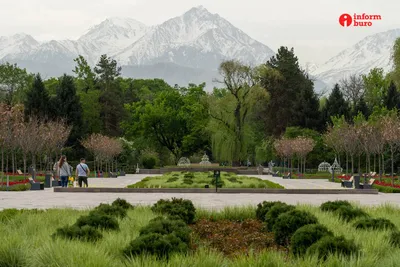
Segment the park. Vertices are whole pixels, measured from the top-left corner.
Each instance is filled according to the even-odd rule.
[[[1,156],[0,211],[0,266],[364,266],[397,266],[400,261],[400,197],[400,164],[400,91],[400,38],[393,45],[393,70],[387,74],[381,69],[372,69],[367,75],[356,75],[337,82],[328,96],[316,95],[312,80],[299,64],[293,48],[282,47],[265,65],[253,67],[232,59],[222,62],[219,69],[222,78],[220,87],[210,92],[205,91],[205,85],[172,86],[159,79],[141,79],[123,78],[117,61],[104,54],[93,69],[82,56],[76,58],[75,76],[67,75],[43,80],[40,74],[32,74],[14,64],[0,64],[1,101],[0,106],[0,140]],[[82,161],[89,166],[88,186],[78,187],[75,172]],[[70,170],[67,186],[61,187],[59,161],[64,155]]]

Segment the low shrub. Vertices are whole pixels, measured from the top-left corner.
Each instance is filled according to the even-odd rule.
[[[28,183],[24,184],[18,184],[12,185],[7,188],[6,186],[0,186],[0,191],[27,191],[31,189],[31,185]]]
[[[238,183],[239,182],[236,177],[230,177],[226,179],[232,183]]]
[[[400,193],[400,188],[397,188],[389,186],[383,186],[374,184],[373,187],[373,189],[377,189],[379,192],[386,193]]]
[[[194,183],[192,179],[188,178],[184,178],[183,183],[186,184],[190,185]]]
[[[292,236],[296,231],[298,229],[303,226],[310,224],[316,224],[318,221],[315,216],[308,212],[297,210],[295,209],[279,215],[273,227],[274,236],[275,238],[275,242],[280,245],[287,246],[289,245],[289,242]]]
[[[179,177],[179,174],[177,173],[175,173],[171,176],[175,177]]]
[[[213,178],[211,181],[211,185],[216,186],[219,188],[221,188],[225,185],[224,180],[223,182],[221,178],[218,179],[218,185],[216,185],[217,181],[216,182],[216,178]]]
[[[117,206],[122,208],[126,210],[132,209],[135,207],[124,199],[118,198],[113,202],[112,201],[112,206]]]
[[[400,248],[400,232],[398,231],[394,231],[390,234],[389,239],[389,241],[392,246],[395,247]]]
[[[362,209],[358,208],[354,208],[350,206],[340,206],[335,212],[340,218],[341,219],[347,222],[349,222],[357,218],[364,217],[368,217],[368,214],[363,211]]]
[[[275,204],[280,203],[278,204],[283,204],[282,202],[278,201],[271,202],[267,201],[265,201],[263,202],[258,204],[257,207],[256,212],[256,216],[258,220],[265,221],[265,217],[267,213]]]
[[[185,180],[186,179],[193,179],[194,178],[194,174],[190,172],[186,173],[184,175]]]
[[[265,219],[266,225],[266,229],[271,232],[273,231],[273,228],[278,217],[281,214],[295,209],[295,206],[291,205],[288,205],[284,203],[276,203],[276,204],[272,206],[270,210],[266,213]]]
[[[119,228],[119,224],[116,218],[113,217],[109,215],[107,215],[101,212],[92,212],[87,216],[81,216],[77,221],[75,225],[79,227],[82,227],[86,225],[91,226],[97,228],[109,230],[118,230]]]
[[[155,255],[159,258],[169,258],[172,253],[181,252],[186,252],[188,249],[188,245],[173,233],[167,235],[163,235],[158,233],[150,233],[148,234],[142,235],[134,240],[124,249],[123,253],[127,256],[134,256],[146,253],[150,254]]]
[[[114,216],[122,219],[126,217],[127,215],[127,210],[119,206],[106,204],[101,204],[92,211],[88,214],[90,215],[94,213],[99,213],[97,212],[103,213],[107,215]]]
[[[195,216],[196,209],[195,208],[192,202],[193,201],[175,198],[172,198],[172,200],[165,200],[161,199],[155,204],[151,208],[153,212],[179,217],[181,219],[185,222],[189,224],[193,223]]]
[[[330,236],[325,236],[318,241],[312,245],[307,249],[307,254],[312,255],[316,255],[320,258],[325,259],[331,254],[338,254],[344,256],[350,256],[357,253],[358,249],[354,241],[350,240],[346,240],[343,236],[334,237]]]
[[[396,227],[390,220],[382,218],[364,218],[359,220],[358,220],[354,225],[356,229],[364,229],[383,230],[385,229],[392,230],[396,229]]]
[[[328,235],[333,237],[333,233],[324,226],[320,224],[311,224],[300,227],[294,234],[291,239],[291,250],[294,255],[301,256],[305,255],[308,248],[323,237]]]
[[[150,156],[144,156],[142,159],[142,163],[145,169],[153,169],[156,165],[157,160],[154,156],[148,155]]]
[[[172,183],[178,181],[179,179],[179,177],[174,177],[176,176],[170,178],[165,182],[170,183]]]
[[[90,242],[94,242],[102,238],[103,237],[99,230],[91,226],[87,225],[81,226],[83,227],[79,227],[76,225],[71,225],[73,226],[68,226],[60,228],[58,228],[54,234],[52,236],[53,238],[58,237],[72,240],[74,239],[82,241]]]
[[[173,233],[178,237],[184,242],[188,243],[190,238],[191,229],[187,225],[185,222],[179,219],[171,218],[157,217],[149,222],[149,224],[140,230],[140,235],[145,235],[149,234],[154,233],[165,235]]]
[[[329,201],[322,204],[321,203],[320,209],[323,211],[329,211],[333,212],[337,210],[339,208],[343,206],[350,207],[352,207],[351,203],[347,202],[349,201],[338,200],[336,201]]]

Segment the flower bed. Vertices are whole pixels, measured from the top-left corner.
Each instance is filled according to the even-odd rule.
[[[9,181],[9,186],[17,185],[20,184],[25,184],[29,183],[29,179],[24,179],[26,180],[14,181]],[[6,186],[7,184],[7,182],[0,182],[0,187],[1,185]]]

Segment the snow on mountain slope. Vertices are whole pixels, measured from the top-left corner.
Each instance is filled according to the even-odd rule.
[[[113,55],[121,51],[144,36],[145,34],[150,28],[142,23],[130,18],[120,18],[114,17],[108,19],[97,25],[91,28],[88,32],[78,39],[78,42],[91,49],[93,60],[96,60],[103,54]]]
[[[32,36],[22,33],[18,34],[16,34],[12,36],[7,37],[3,36],[0,36],[0,60],[5,57],[10,56],[11,58],[15,55],[29,52],[36,48],[39,44]]]
[[[327,61],[327,62],[318,68],[314,73],[318,79],[319,79],[330,85],[338,82],[343,78],[353,74],[366,74],[373,68],[382,68],[386,71],[390,71],[392,67],[391,57],[393,45],[395,40],[400,37],[400,29],[395,29],[368,36],[353,46],[341,52],[336,56]]]
[[[270,48],[256,41],[221,17],[216,14],[212,14],[203,7],[199,6],[191,9],[181,16],[173,18],[153,28],[142,38],[128,47],[123,51],[114,56],[122,65],[131,65],[152,64],[162,62],[170,62],[189,67],[210,68],[216,69],[222,60],[235,58],[244,62],[249,63],[258,64],[266,62],[274,53]]]

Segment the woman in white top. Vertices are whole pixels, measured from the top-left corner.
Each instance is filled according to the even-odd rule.
[[[71,175],[71,170],[70,166],[67,162],[66,156],[62,155],[60,159],[57,166],[58,168],[58,174],[61,180],[61,186],[64,187],[68,187],[68,179]]]

